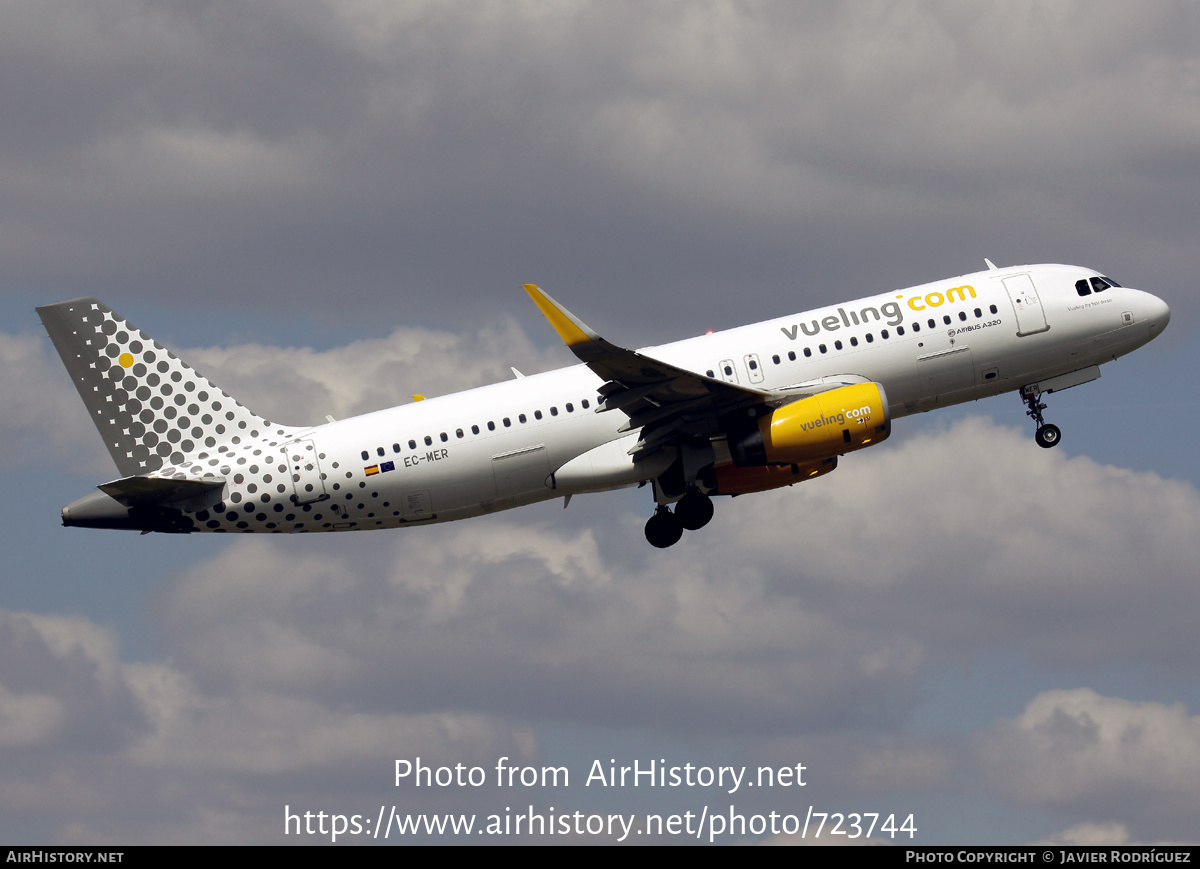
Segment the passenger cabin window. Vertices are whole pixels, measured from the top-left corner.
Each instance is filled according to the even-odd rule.
[[[835,340],[834,345],[836,350],[840,350],[843,349],[843,345],[841,341],[839,340]]]
[[[439,436],[441,442],[445,442],[448,440],[448,436],[446,432],[441,432]]]
[[[962,322],[967,320],[967,313],[965,312],[959,312],[959,318]]]
[[[523,424],[527,422],[527,418],[525,414],[521,413],[518,418],[519,422]]]
[[[789,361],[796,361],[796,355],[794,351],[789,351],[788,355]],[[811,355],[810,353],[806,352],[806,355]]]
[[[487,426],[488,430],[490,431],[494,431],[495,429],[495,425],[494,421],[488,421]]]
[[[478,425],[472,425],[471,428],[472,434],[476,435],[480,435],[480,430]]]
[[[857,337],[852,336],[850,340],[851,346],[856,346],[858,345],[858,341]]]
[[[781,364],[781,359],[779,355],[775,354],[772,358],[773,363],[777,365]]]
[[[381,457],[385,456],[386,452],[383,446],[378,446],[376,452],[377,450],[377,455]]]
[[[505,427],[511,427],[511,422],[510,418],[505,417],[507,418],[503,418],[502,422]]]
[[[949,315],[945,315],[944,314],[943,319],[945,325],[950,325],[952,321],[950,316]]]
[[[812,356],[812,352],[811,349],[806,347],[804,350],[804,354],[806,358]]]
[[[457,428],[459,429],[456,429],[456,437],[460,439],[464,437],[464,432],[461,428]]]
[[[535,410],[534,415],[535,419],[539,420],[543,418],[543,413],[539,410]]]
[[[399,443],[394,443],[393,446],[393,451],[394,453],[398,453],[401,451],[401,447]]]
[[[410,450],[415,450],[417,446],[416,441],[410,439],[408,442],[408,446]]]
[[[568,402],[569,403],[566,403],[565,407],[568,413],[574,412],[573,411],[573,404]]]
[[[818,350],[819,348],[820,353],[824,354],[827,353],[827,349],[826,345],[822,344],[820,344]]]
[[[706,371],[706,376],[710,378],[715,378],[715,372],[711,369]]]
[[[425,436],[424,438],[424,442],[426,446],[428,446],[432,445],[432,440],[431,436]]]
[[[995,306],[994,304],[989,306],[990,313],[994,315],[998,313],[998,309],[996,305]]]
[[[361,454],[362,460],[365,461],[369,460],[369,454],[368,452],[364,450]]]
[[[581,403],[582,408],[586,409],[589,408],[589,402],[587,399],[583,399]]]
[[[550,411],[551,416],[557,416],[558,414],[558,408],[555,406],[551,406]]]

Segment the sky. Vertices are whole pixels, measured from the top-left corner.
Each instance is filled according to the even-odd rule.
[[[1200,470],[1193,444],[1200,404],[1180,374],[1200,363],[1194,242],[1200,226],[1200,7],[1188,2],[535,2],[1,0],[0,44],[0,462],[10,496],[0,507],[0,840],[17,843],[327,844],[336,814],[374,824],[380,812],[559,817],[705,815],[703,835],[662,836],[665,842],[800,844],[795,830],[713,829],[717,818],[877,813],[917,833],[872,833],[872,843],[1195,843],[1200,804],[1200,658],[1193,627],[1200,609]],[[645,346],[977,270],[986,256],[1000,265],[1068,261],[1165,298],[1174,316],[1161,339],[1104,369],[1100,381],[1048,397],[1063,445],[1041,451],[1015,395],[899,420],[890,439],[803,486],[719,501],[712,525],[659,552],[641,534],[653,506],[644,489],[583,496],[445,525],[399,531],[267,538],[138,534],[60,528],[59,508],[117,475],[32,308],[73,297],[98,296],[263,416],[298,425],[339,418],[574,362],[519,287],[536,281],[615,344]],[[756,786],[611,784],[606,771],[633,765],[745,770]],[[486,842],[616,842],[582,823],[553,837],[514,832]],[[497,768],[566,769],[569,783],[496,784]],[[484,783],[414,783],[418,760],[429,770],[478,767]],[[476,833],[386,841],[482,841]],[[760,767],[805,777],[762,783]],[[337,845],[384,841],[342,831]]]

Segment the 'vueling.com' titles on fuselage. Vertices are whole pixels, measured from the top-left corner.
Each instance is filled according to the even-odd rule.
[[[1122,287],[1092,269],[1061,265],[993,267],[987,271],[634,352],[611,344],[533,284],[525,289],[582,364],[321,425],[280,425],[258,416],[96,299],[79,299],[37,309],[121,475],[63,509],[64,525],[163,532],[309,532],[399,527],[465,518],[556,497],[649,483],[655,508],[645,533],[654,546],[669,546],[713,517],[712,496],[742,494],[785,486],[830,473],[842,456],[887,439],[893,418],[1001,393],[1018,392],[1036,426],[1039,445],[1056,445],[1061,432],[1042,418],[1044,394],[1097,379],[1100,366],[1152,340],[1170,320],[1169,307],[1150,293]]]
[[[869,305],[848,312],[842,307],[836,308],[836,315],[830,315],[779,328],[791,340],[797,340],[800,333],[813,338],[822,331],[835,331],[844,327],[866,325],[872,322],[882,322],[894,327],[904,323],[905,315],[898,302],[888,301],[876,307]],[[912,296],[907,299],[907,306],[914,311],[922,311],[956,301],[963,302],[977,297],[974,288],[968,284],[943,291],[933,291],[924,295]],[[895,298],[904,298],[902,294]]]

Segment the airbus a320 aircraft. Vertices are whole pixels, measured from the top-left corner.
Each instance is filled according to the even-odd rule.
[[[1151,341],[1170,321],[1169,306],[1149,293],[1123,287],[1093,270],[1061,264],[997,268],[988,260],[986,271],[637,351],[611,345],[535,285],[524,288],[582,364],[315,426],[280,426],[252,412],[98,300],[81,299],[38,308],[38,313],[122,476],[62,509],[63,525],[162,532],[315,532],[401,527],[466,518],[557,497],[650,483],[656,507],[644,530],[649,543],[664,549],[710,521],[714,496],[744,494],[789,485],[834,471],[840,456],[886,440],[894,418],[1011,391],[1019,392],[1042,448],[1057,445],[1061,431],[1043,420],[1043,395],[1097,379],[1100,365]]]

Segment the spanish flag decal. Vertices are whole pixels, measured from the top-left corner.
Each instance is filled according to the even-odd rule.
[[[368,476],[376,475],[380,472],[379,465],[373,465],[365,468],[365,474]]]

